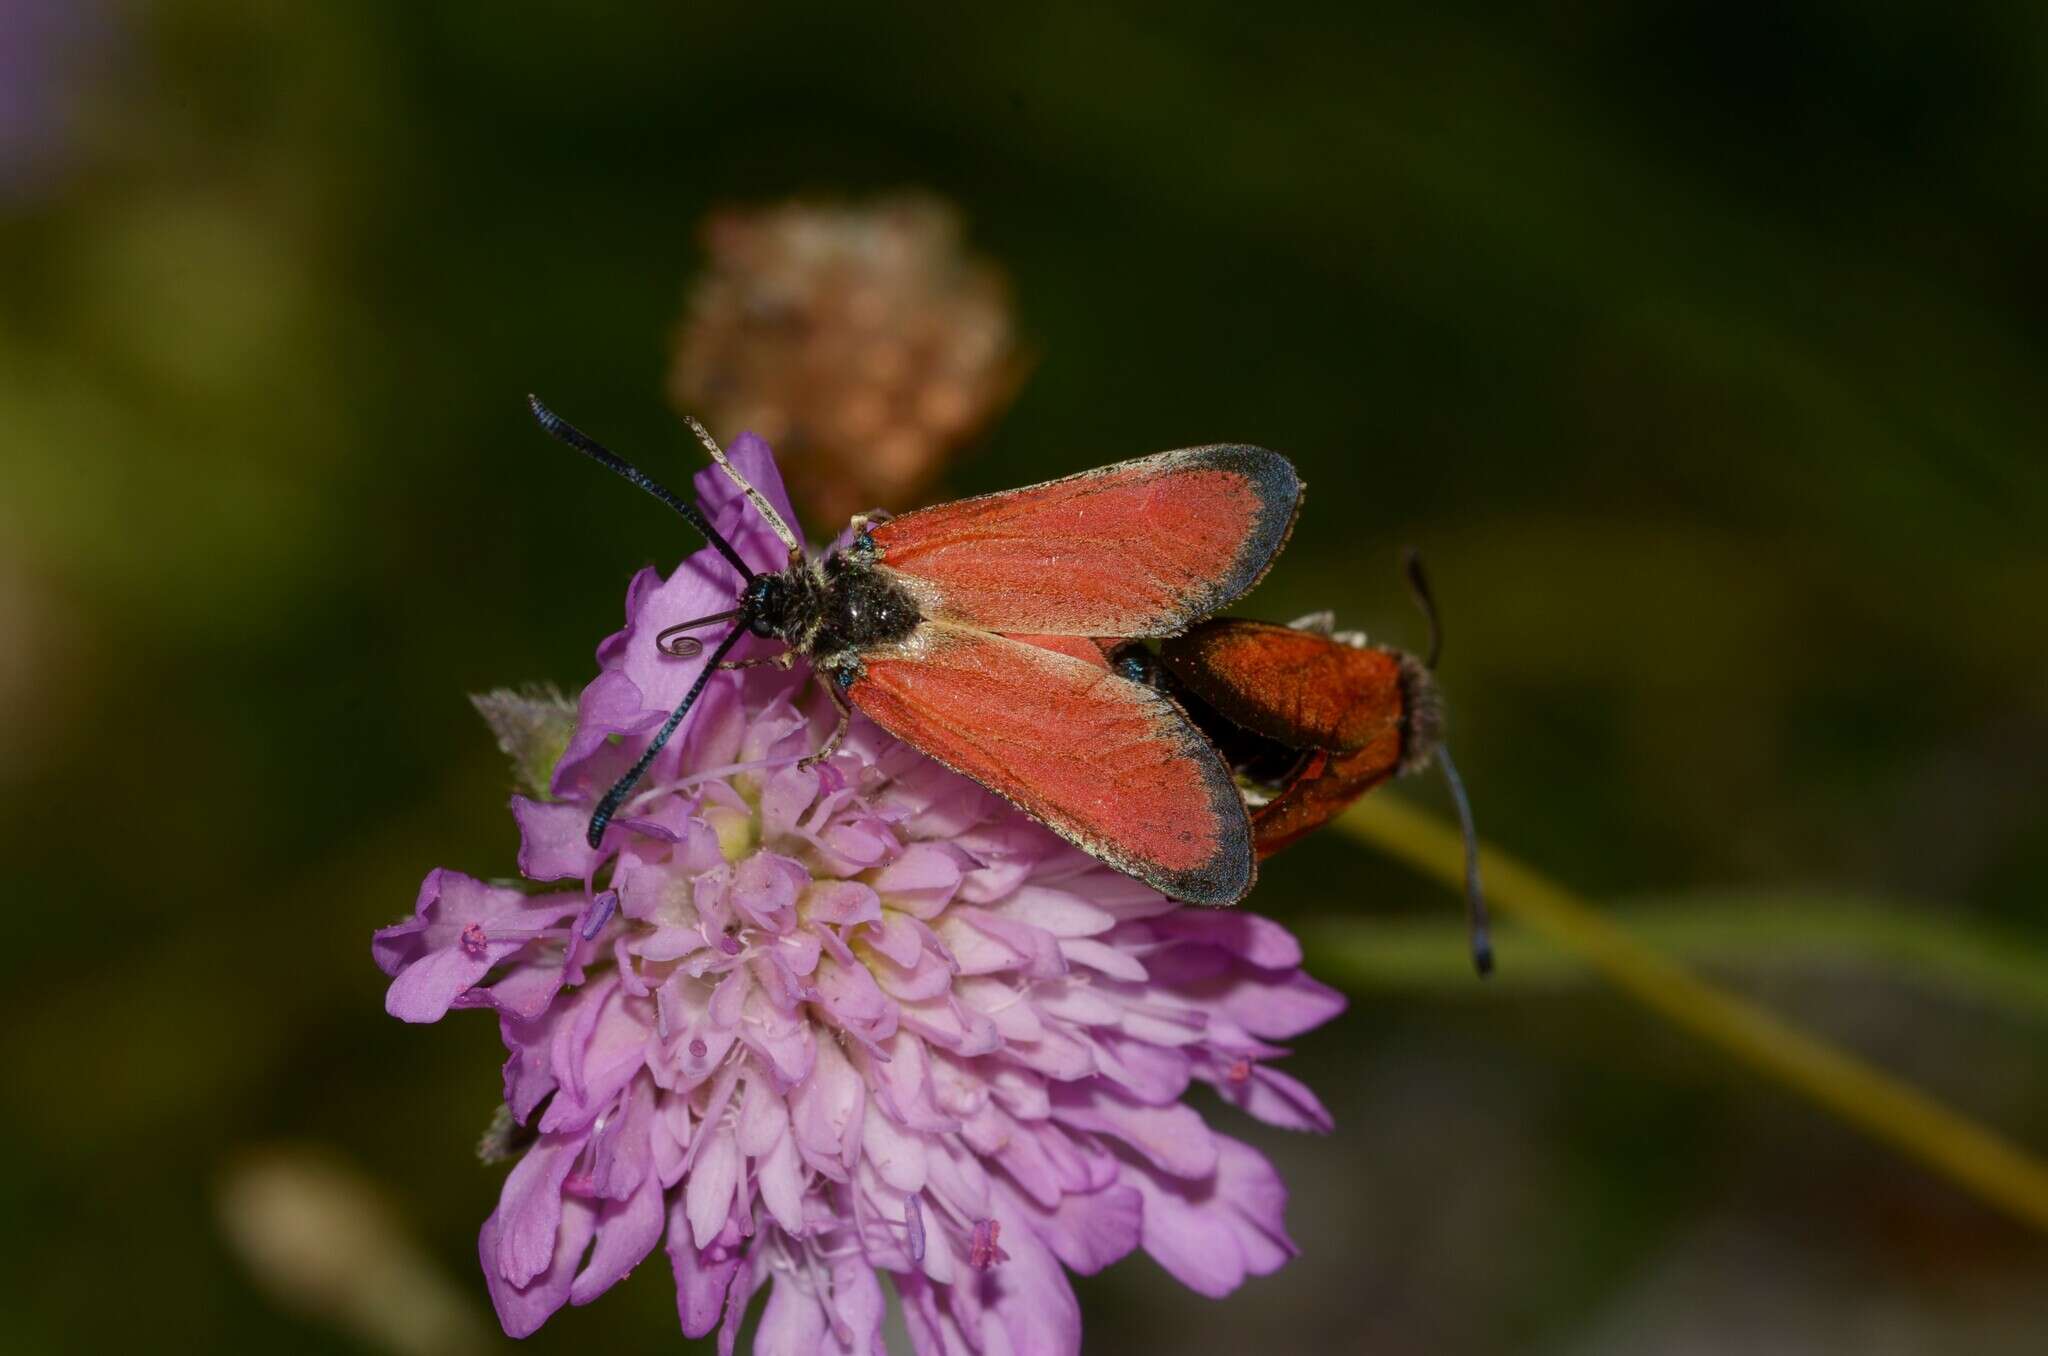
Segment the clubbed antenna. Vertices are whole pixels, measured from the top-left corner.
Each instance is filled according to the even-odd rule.
[[[1423,667],[1434,671],[1441,655],[1442,639],[1438,612],[1424,569],[1420,553],[1415,547],[1406,547],[1402,553],[1404,571],[1412,597],[1427,622],[1429,641]]]
[[[1481,886],[1479,842],[1465,789],[1447,748],[1438,748],[1437,759],[1452,795],[1462,829],[1465,855],[1465,883],[1470,951],[1476,972],[1483,978],[1492,972],[1494,963],[1488,913]]]
[[[535,418],[549,434],[627,480],[667,505],[695,529],[750,583],[757,573],[743,561],[731,544],[718,533],[698,509],[555,414],[535,396],[529,395],[529,406]]]
[[[1439,745],[1435,755],[1452,796],[1462,831],[1465,860],[1465,887],[1471,955],[1476,972],[1483,978],[1493,971],[1494,960],[1490,937],[1490,923],[1481,883],[1479,842],[1466,791],[1447,747]],[[1434,672],[1441,654],[1442,636],[1439,616],[1419,552],[1411,546],[1403,551],[1403,565],[1410,591],[1427,622],[1429,638],[1425,667]]]
[[[718,466],[754,506],[786,548],[792,561],[800,559],[804,554],[802,545],[792,529],[766,497],[734,467],[722,449],[703,424],[686,414],[684,420]]]

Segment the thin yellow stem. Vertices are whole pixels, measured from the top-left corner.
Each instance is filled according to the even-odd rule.
[[[2048,1232],[2048,1168],[2025,1150],[1937,1102],[1921,1091],[1732,994],[1705,983],[1671,960],[1634,939],[1589,904],[1503,852],[1489,847],[1481,851],[1487,899],[1497,913],[1514,918],[1578,954],[1619,989],[1659,1015],[1765,1073],[1865,1132],[1918,1160],[2008,1214]],[[1360,801],[1337,822],[1343,831],[1455,886],[1463,879],[1462,842],[1449,824],[1383,793]]]

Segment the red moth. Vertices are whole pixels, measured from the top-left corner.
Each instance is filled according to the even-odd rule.
[[[1251,886],[1256,860],[1248,814],[1229,767],[1166,693],[1108,670],[1091,637],[1168,637],[1243,595],[1261,578],[1290,533],[1303,487],[1287,459],[1264,449],[1227,443],[1164,453],[1025,488],[943,504],[894,517],[855,517],[851,545],[814,561],[773,507],[739,475],[700,424],[691,428],[789,549],[788,567],[772,575],[751,570],[692,506],[531,400],[545,430],[668,503],[738,570],[745,583],[732,609],[666,629],[658,642],[672,656],[694,656],[703,646],[681,633],[721,622],[733,623],[687,694],[635,765],[603,796],[590,821],[588,840],[597,847],[611,819],[738,640],[748,632],[788,644],[776,662],[812,661],[841,711],[840,727],[810,762],[829,756],[846,730],[850,704],[888,732],[998,793],[1092,855],[1179,900],[1212,905],[1235,904]]]
[[[1430,624],[1430,645],[1426,658],[1367,642],[1361,633],[1335,631],[1332,613],[1316,614],[1289,625],[1235,618],[1212,618],[1160,643],[1157,652],[1132,641],[1113,646],[1108,657],[1116,672],[1169,693],[1224,757],[1247,797],[1257,856],[1262,860],[1314,832],[1380,783],[1437,764],[1451,790],[1466,840],[1466,890],[1473,962],[1481,975],[1491,972],[1492,954],[1469,802],[1443,739],[1443,713],[1434,673],[1440,642],[1436,609],[1418,558],[1411,550],[1405,562],[1411,587]]]

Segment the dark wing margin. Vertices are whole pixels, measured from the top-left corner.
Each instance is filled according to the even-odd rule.
[[[902,515],[872,530],[882,567],[903,582],[928,617],[997,632],[1084,636],[1167,636],[1238,599],[1258,582],[1289,538],[1303,485],[1286,457],[1259,447],[1219,444],[1158,454],[1030,487],[948,503]]]
[[[1255,870],[1250,823],[1242,797],[1219,755],[1165,695],[1079,659],[982,631],[927,622],[907,644],[863,657],[863,672],[847,694],[855,706],[884,729],[1012,802],[1085,851],[1176,899],[1206,905],[1234,904],[1249,890]]]

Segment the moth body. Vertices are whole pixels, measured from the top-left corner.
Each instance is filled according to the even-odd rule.
[[[1245,593],[1262,577],[1290,533],[1303,488],[1291,465],[1274,451],[1238,444],[1218,444],[1157,454],[1014,490],[936,505],[898,516],[856,518],[851,543],[814,561],[768,499],[739,473],[700,425],[695,430],[712,457],[773,529],[789,553],[785,569],[758,572],[689,504],[535,403],[535,414],[551,433],[669,504],[721,554],[742,580],[730,609],[670,626],[655,639],[663,654],[684,662],[704,655],[698,629],[729,622],[679,706],[593,811],[586,837],[598,848],[622,804],[720,667],[810,660],[840,709],[839,728],[804,763],[828,759],[856,709],[881,729],[1008,800],[1080,849],[1178,900],[1211,905],[1233,905],[1249,890],[1256,868],[1251,821],[1225,760],[1165,692],[1112,671],[1095,638],[1172,637]],[[777,657],[727,661],[735,643],[748,634],[787,645]]]

